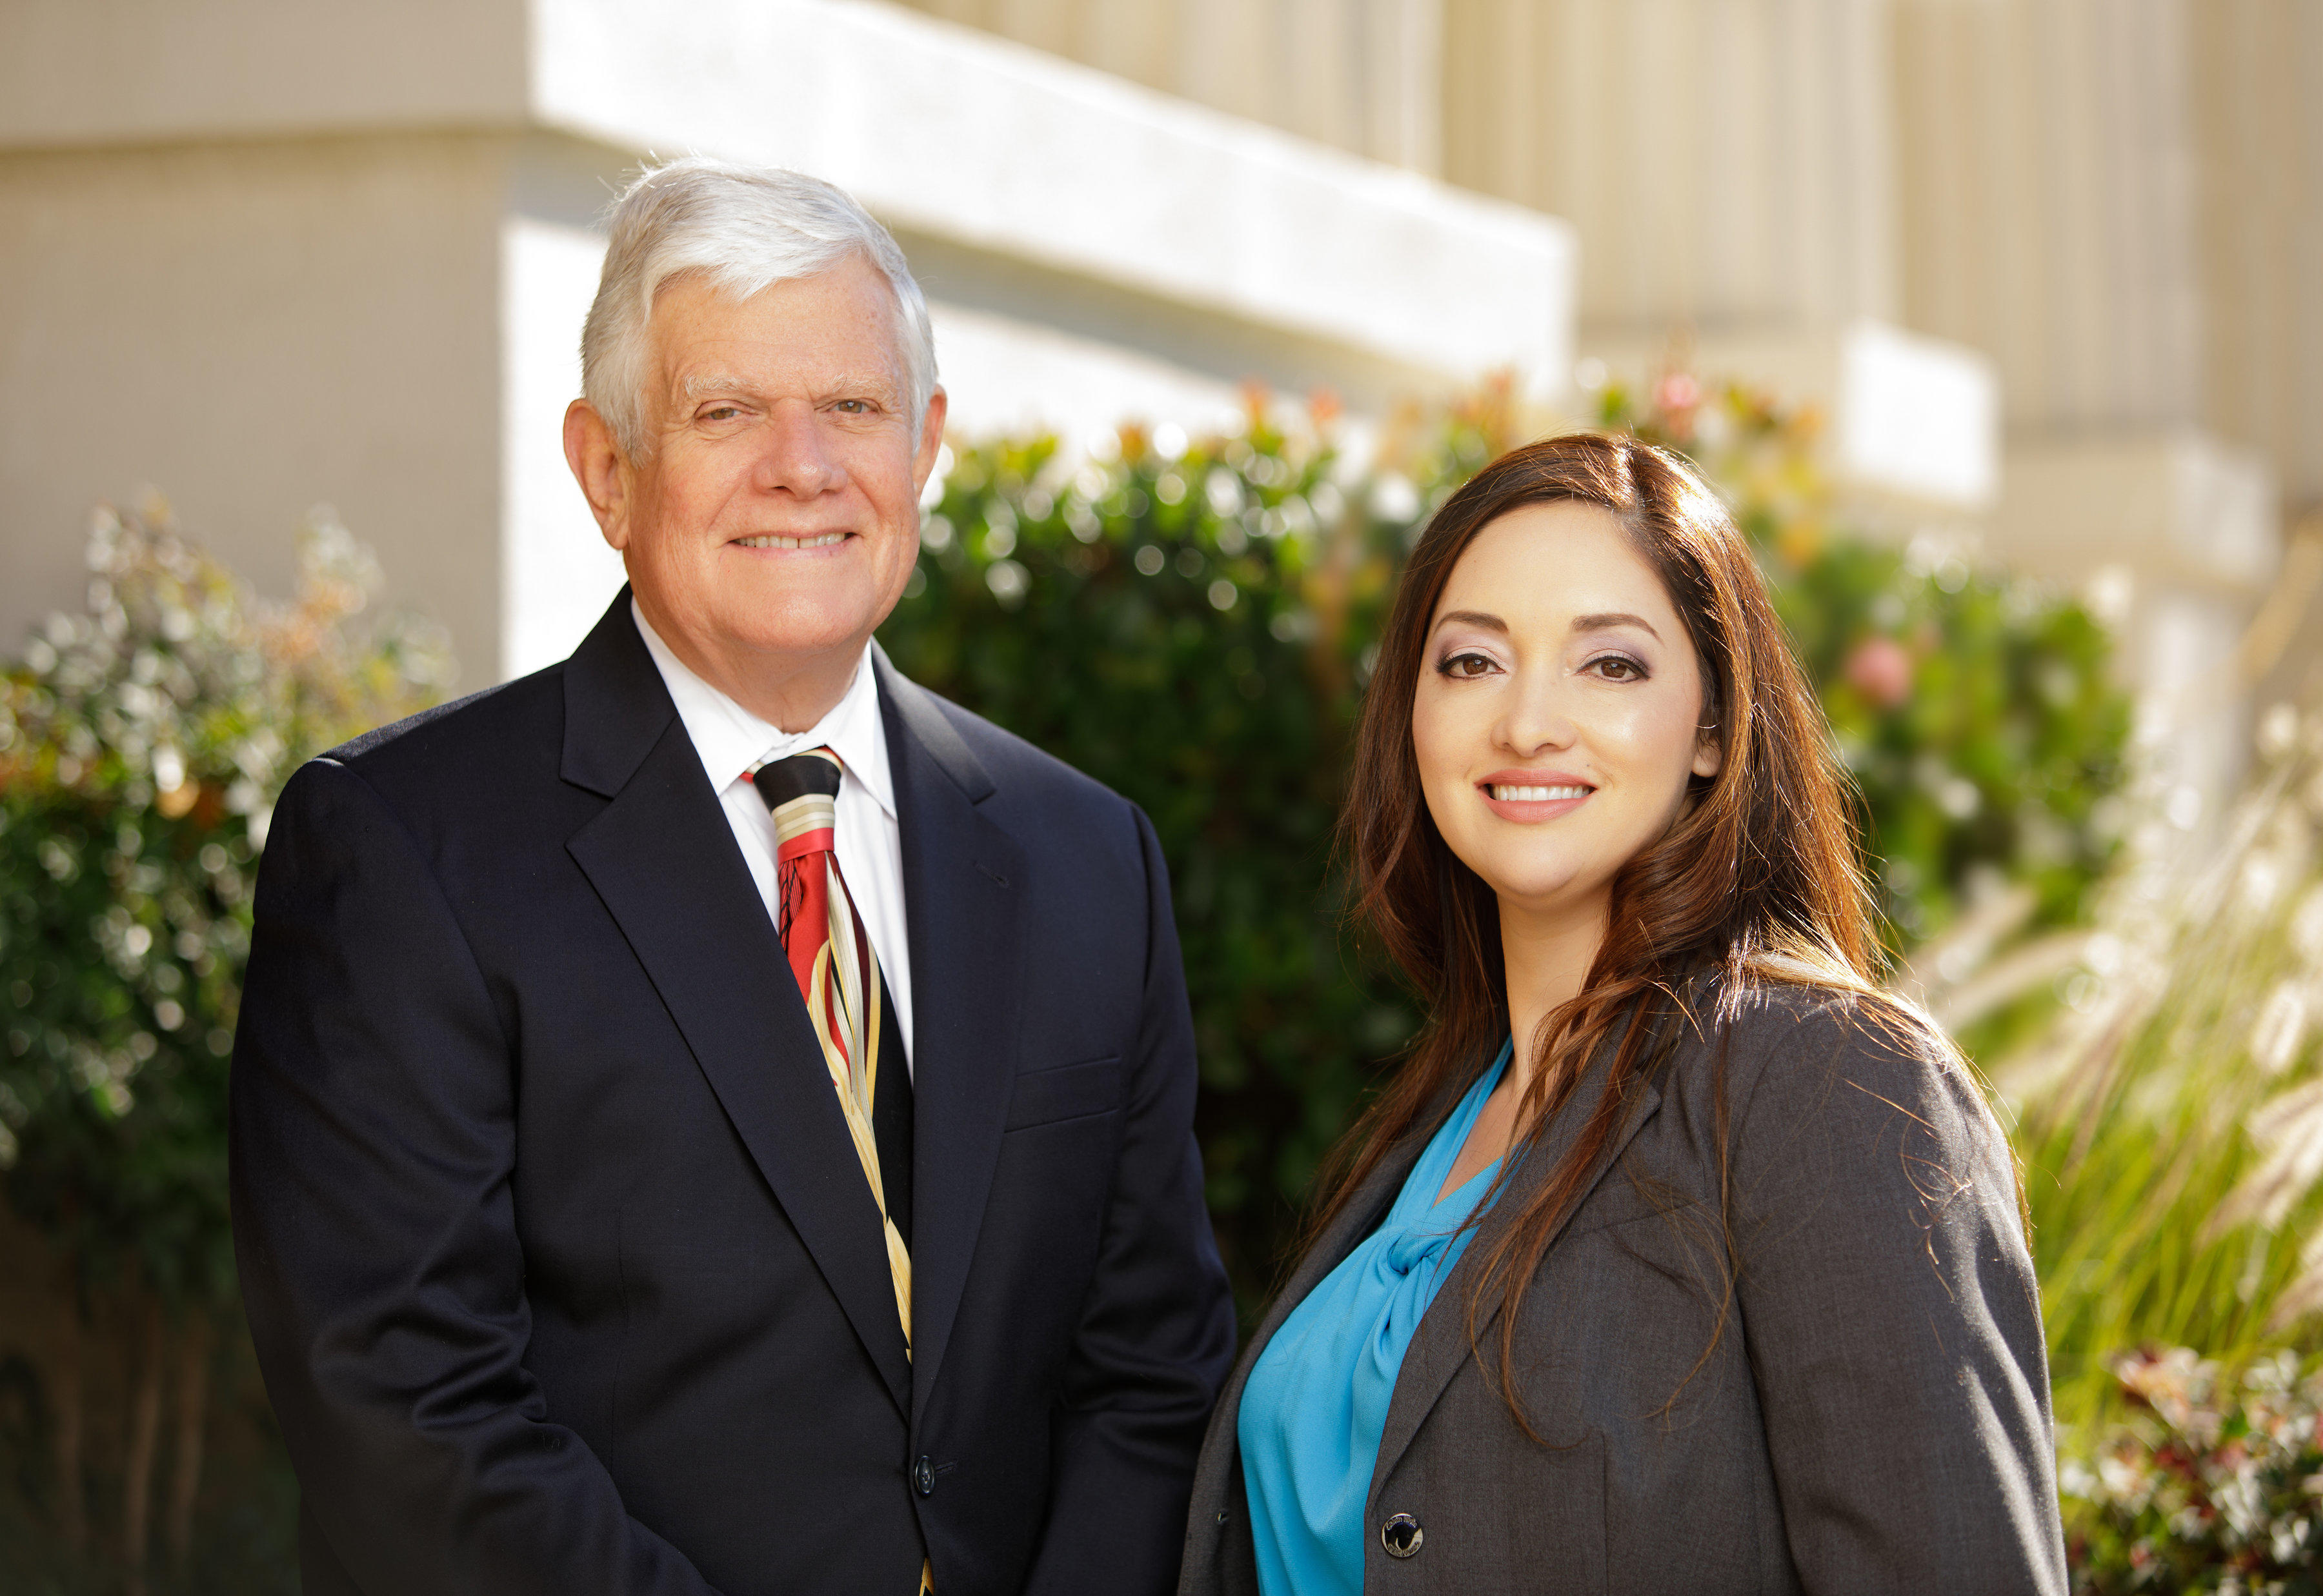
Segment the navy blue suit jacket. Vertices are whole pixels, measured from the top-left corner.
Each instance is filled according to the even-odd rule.
[[[280,800],[262,868],[233,1076],[233,1206],[244,1296],[266,1383],[302,1485],[301,1559],[309,1592],[910,1593],[925,1555],[941,1594],[1167,1591],[1173,1585],[1193,1463],[1234,1335],[1191,1133],[1196,1059],[1163,865],[1145,816],[1111,792],[876,663],[899,811],[915,1021],[914,1348],[905,1353],[876,1211],[781,948],[702,766],[630,617],[626,592],[565,665],[363,738],[301,769]]]

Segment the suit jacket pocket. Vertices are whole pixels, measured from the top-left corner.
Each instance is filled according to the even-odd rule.
[[[1005,1129],[1013,1131],[1116,1111],[1121,1105],[1123,1070],[1118,1058],[1106,1058],[1055,1067],[1016,1076]]]

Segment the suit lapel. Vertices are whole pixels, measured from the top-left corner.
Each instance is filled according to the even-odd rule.
[[[745,1146],[877,1366],[899,1409],[907,1411],[910,1374],[877,1215],[801,997],[788,977],[783,950],[689,737],[630,619],[627,589],[567,665],[564,777],[611,801],[566,844],[638,958]]]
[[[1501,1311],[1497,1296],[1481,1307],[1471,1341],[1466,1302],[1493,1249],[1533,1195],[1575,1146],[1600,1095],[1621,1037],[1619,1031],[1593,1059],[1566,1105],[1529,1152],[1448,1276],[1445,1278],[1406,1352],[1384,1425],[1371,1488],[1373,1500],[1454,1376],[1491,1333]],[[1588,1172],[1586,1185],[1549,1234],[1547,1245],[1553,1248],[1563,1229],[1647,1121],[1658,1110],[1661,1093],[1649,1078],[1632,1087],[1632,1097],[1605,1151]]]
[[[898,812],[914,1009],[914,1413],[923,1410],[938,1377],[967,1281],[997,1158],[1015,1070],[1022,992],[1027,859],[1021,847],[978,808],[996,792],[990,777],[932,696],[897,674],[873,646]]]

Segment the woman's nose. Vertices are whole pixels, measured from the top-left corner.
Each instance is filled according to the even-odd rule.
[[[1504,712],[1495,729],[1495,741],[1519,757],[1529,757],[1538,753],[1570,747],[1578,730],[1560,683],[1551,678],[1518,676],[1513,683]]]

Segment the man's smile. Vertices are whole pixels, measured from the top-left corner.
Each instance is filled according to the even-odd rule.
[[[769,535],[748,537],[732,540],[737,546],[757,549],[809,549],[836,546],[853,535],[843,530],[821,534],[790,537]]]

